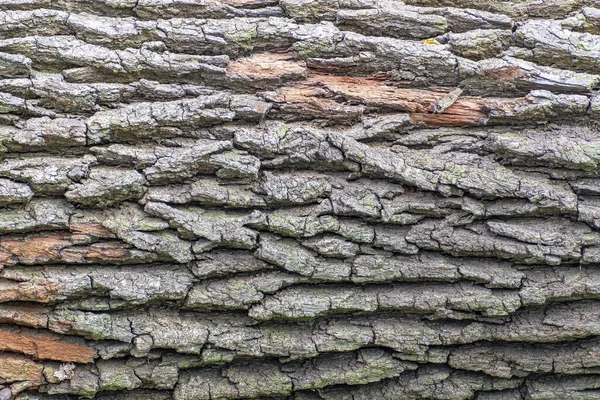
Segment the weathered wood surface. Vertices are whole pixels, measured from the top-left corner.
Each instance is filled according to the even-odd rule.
[[[600,1],[596,0],[408,0],[404,2],[375,0],[0,0],[0,400],[60,400],[85,398],[126,400],[279,399],[600,400]]]

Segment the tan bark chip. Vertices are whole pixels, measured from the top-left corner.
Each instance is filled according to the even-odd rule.
[[[288,80],[300,80],[306,77],[308,73],[303,61],[295,61],[291,55],[286,53],[262,53],[236,60],[230,63],[227,68],[228,75],[233,78],[239,78],[249,80],[275,79]]]
[[[41,384],[43,380],[42,376],[43,368],[42,364],[37,363],[30,359],[24,356],[6,353],[0,353],[0,383],[9,383],[21,381],[30,381],[36,384]]]
[[[50,334],[48,338],[40,338],[22,334],[17,334],[0,329],[0,351],[8,351],[16,353],[20,353],[40,359],[80,363],[90,363],[94,361],[95,352],[92,348],[82,345],[66,343],[58,336]]]

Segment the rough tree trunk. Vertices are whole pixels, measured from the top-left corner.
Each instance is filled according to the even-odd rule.
[[[600,0],[409,0],[405,3],[379,0],[0,0],[0,396],[0,400],[56,400],[85,398],[127,400],[276,399],[314,400],[439,399],[453,400],[600,399],[600,136],[597,124],[600,111]]]

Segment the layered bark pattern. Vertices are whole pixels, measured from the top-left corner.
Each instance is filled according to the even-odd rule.
[[[408,0],[404,3],[384,0],[2,0],[0,8],[0,400],[60,400],[84,398],[130,400],[294,399],[600,400],[600,93],[600,2],[596,0]]]

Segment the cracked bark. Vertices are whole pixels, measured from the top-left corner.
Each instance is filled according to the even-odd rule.
[[[593,400],[600,398],[600,144],[598,119],[600,115],[600,3],[596,0],[432,0],[233,0],[196,2],[187,0],[5,0],[0,6],[0,400],[67,400],[79,398],[114,400],[286,399]]]

